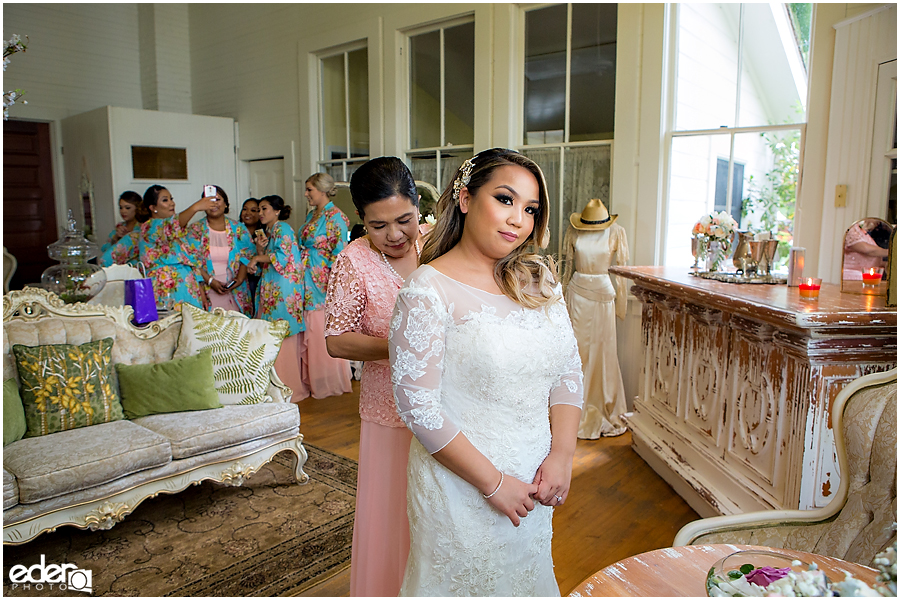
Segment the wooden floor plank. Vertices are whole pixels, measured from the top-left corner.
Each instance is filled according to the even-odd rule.
[[[590,575],[608,565],[633,555],[669,546],[678,530],[685,524],[700,517],[632,450],[630,432],[622,436],[597,440],[579,440],[573,467],[573,479],[568,501],[554,514],[553,558],[560,591],[565,595]],[[305,442],[358,461],[360,420],[358,413],[359,382],[353,381],[353,392],[341,396],[322,399],[307,399],[300,402],[301,429]],[[349,596],[349,568],[334,577],[304,592],[303,596]]]

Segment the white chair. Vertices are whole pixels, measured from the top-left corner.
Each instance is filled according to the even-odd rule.
[[[765,546],[811,552],[870,566],[876,554],[886,548],[896,536],[897,504],[897,368],[890,371],[867,375],[852,382],[837,395],[831,413],[840,476],[840,485],[832,501],[825,507],[815,510],[775,510],[706,518],[686,524],[675,537],[673,546],[732,543]]]

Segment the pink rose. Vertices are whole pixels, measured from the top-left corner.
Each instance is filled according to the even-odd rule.
[[[762,587],[766,587],[773,582],[781,579],[787,576],[791,572],[791,568],[777,568],[766,566],[755,569],[746,575],[746,580]]]

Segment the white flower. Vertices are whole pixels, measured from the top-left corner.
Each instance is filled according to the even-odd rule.
[[[432,226],[436,225],[436,219],[433,214],[430,214],[426,216],[425,215],[424,219],[426,223]]]

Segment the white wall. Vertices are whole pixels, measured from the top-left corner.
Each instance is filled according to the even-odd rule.
[[[231,208],[229,216],[234,217],[240,209],[240,198],[233,193],[236,188],[236,176],[234,159],[233,120],[229,118],[118,108],[110,108],[110,152],[112,159],[112,176],[116,197],[128,188],[142,195],[148,186],[154,184],[164,185],[172,194],[179,212],[201,198],[203,184],[216,184],[223,188],[229,196]],[[131,158],[131,145],[175,147],[186,148],[188,180],[134,179]],[[115,205],[106,207],[117,215]]]

